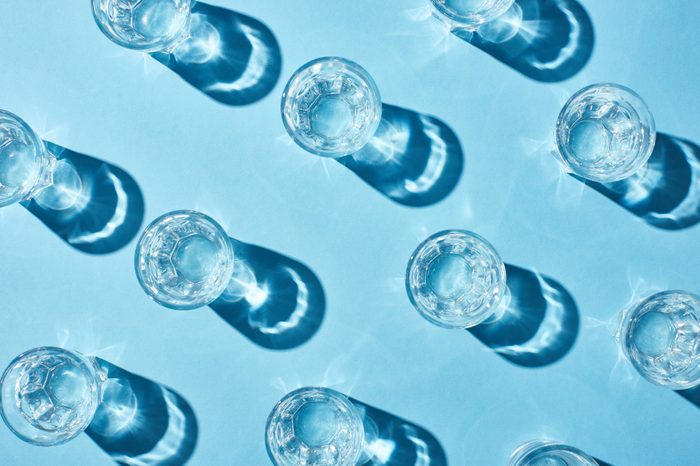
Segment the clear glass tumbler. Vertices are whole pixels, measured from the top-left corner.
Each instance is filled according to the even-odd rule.
[[[469,328],[490,320],[496,320],[502,316],[508,301],[505,266],[497,252],[489,242],[475,233],[462,230],[447,230],[435,234],[421,243],[412,255],[408,263],[406,275],[406,288],[412,304],[425,319],[439,326],[449,328]]]
[[[219,297],[227,287],[232,277],[234,262],[234,253],[228,236],[222,227],[209,216],[195,211],[187,210],[179,210],[162,215],[147,226],[136,246],[135,261],[136,274],[140,284],[146,293],[158,303],[169,308],[181,310],[189,310],[209,304]]]
[[[0,413],[5,423],[16,436],[29,443],[40,446],[51,446],[69,441],[85,430],[92,421],[101,399],[101,387],[104,379],[94,359],[86,357],[78,353],[54,347],[39,347],[26,352],[16,357],[5,370],[0,380],[1,408]]]
[[[300,147],[316,155],[335,158],[355,153],[367,144],[376,131],[381,120],[382,106],[379,91],[371,76],[358,64],[346,59],[335,57],[324,57],[312,61],[304,65],[294,73],[284,89],[281,107],[283,123],[289,135]]]
[[[129,49],[147,52],[164,51],[171,51],[190,36],[191,6],[193,0],[92,0],[92,9],[94,18],[101,31],[111,40],[119,45]]]
[[[266,428],[266,445],[269,457],[276,466],[355,466],[362,456],[365,433],[361,411],[343,394],[327,388],[307,387],[292,391],[276,404],[268,418]]]
[[[513,4],[515,0],[430,0],[436,11],[456,27],[475,31],[481,26],[494,20],[505,14],[509,10]]]
[[[556,127],[556,140],[559,158],[567,170],[586,179],[598,182],[612,182],[627,178],[645,166],[654,148],[656,135],[654,119],[645,102],[632,90],[617,84],[604,83],[588,86],[574,94],[564,106],[559,115]]]
[[[684,291],[673,290],[658,293],[640,301],[630,308],[623,311],[617,337],[624,353],[639,373],[648,380],[658,385],[677,390],[690,388],[700,384],[700,297]]]
[[[83,182],[75,167],[66,159],[58,159],[49,151],[44,142],[22,119],[12,113],[0,110],[0,207],[31,199],[45,209],[63,210],[76,206],[80,201],[87,202],[83,194]]]
[[[32,198],[39,192],[51,184],[55,161],[55,157],[49,153],[43,141],[21,118],[7,111],[0,110],[0,207],[9,205]]]
[[[526,443],[514,451],[510,460],[510,466],[599,466],[597,461],[579,449],[559,443],[545,440],[537,440]]]

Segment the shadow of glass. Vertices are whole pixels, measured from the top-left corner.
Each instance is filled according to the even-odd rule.
[[[656,142],[651,156],[644,168],[627,179],[610,183],[599,183],[577,178],[649,224],[662,229],[675,230],[690,227],[700,222],[700,147],[692,142],[662,133],[657,133]]]
[[[581,4],[575,0],[515,0],[515,8],[521,10],[522,18],[501,20],[505,24],[498,24],[498,19],[489,25],[490,30],[512,30],[506,33],[507,39],[501,42],[484,37],[484,33],[475,33],[462,29],[458,29],[451,31],[457,36],[531,79],[544,82],[555,82],[569,79],[582,70],[591,57],[594,44],[594,32],[591,19]]]
[[[678,394],[693,404],[700,409],[700,385],[692,388],[683,390],[676,390],[677,395]]]
[[[267,249],[230,238],[235,257],[235,265],[233,278],[227,290],[210,306],[219,316],[253,342],[265,348],[275,350],[283,350],[295,348],[306,342],[318,331],[324,318],[326,302],[324,291],[318,278],[309,267],[297,261]]]
[[[401,204],[415,207],[431,205],[445,198],[456,186],[460,178],[464,164],[462,148],[456,134],[443,122],[433,117],[391,105],[382,104],[382,119],[376,133],[367,145],[357,153],[336,159],[342,164],[351,170],[367,183],[390,199]]]
[[[184,398],[170,389],[152,381],[126,371],[97,357],[97,362],[106,373],[107,379],[104,383],[103,398],[93,420],[86,431],[89,437],[118,464],[126,465],[161,466],[177,466],[184,465],[194,452],[198,434],[198,427],[194,411]]]
[[[349,398],[362,414],[365,428],[365,440],[363,456],[357,465],[380,466],[447,466],[447,458],[444,450],[437,438],[426,429],[374,407],[365,404],[355,399]]]
[[[600,466],[614,466],[613,464],[609,463],[606,462],[594,457],[594,459],[598,464]]]
[[[142,193],[135,180],[122,169],[95,158],[66,149],[46,141],[47,148],[56,158],[56,168],[54,172],[54,184],[46,188],[31,199],[21,203],[27,209],[69,245],[83,252],[93,254],[104,254],[113,252],[127,245],[138,233],[142,224],[144,215],[144,201]]]
[[[577,307],[571,294],[558,282],[533,271],[506,264],[507,285],[510,292],[510,302],[503,316],[495,322],[481,324],[467,330],[473,335],[503,358],[519,366],[532,367],[542,367],[553,363],[564,357],[574,345],[579,329],[579,316]]]
[[[172,52],[151,52],[153,57],[176,73],[191,85],[215,100],[226,105],[239,106],[251,104],[265,97],[276,86],[281,70],[281,51],[275,36],[265,24],[251,17],[223,8],[199,2],[192,6],[191,30],[190,37],[184,41]]]

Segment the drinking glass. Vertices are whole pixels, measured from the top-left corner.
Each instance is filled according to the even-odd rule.
[[[611,182],[625,179],[644,167],[653,151],[656,136],[654,119],[648,107],[641,97],[629,88],[616,84],[606,83],[592,85],[584,88],[572,96],[564,106],[559,115],[556,126],[556,140],[559,158],[568,171],[588,180],[599,182]]]
[[[357,152],[367,144],[376,131],[381,120],[382,107],[381,98],[377,86],[367,71],[358,64],[344,58],[332,57],[322,57],[307,63],[295,72],[284,89],[281,108],[283,123],[290,137],[301,147],[309,152],[320,156],[337,158]]]
[[[617,337],[624,353],[639,373],[648,380],[656,384],[676,390],[690,388],[700,384],[700,297],[684,291],[673,290],[657,293],[638,302],[630,308],[623,311]]]
[[[421,243],[412,255],[408,263],[406,275],[406,287],[411,302],[421,315],[433,324],[447,328],[469,328],[488,321],[494,321],[501,317],[507,306],[509,294],[507,289],[505,265],[492,245],[482,237],[472,232],[461,230],[447,230],[435,234]]]

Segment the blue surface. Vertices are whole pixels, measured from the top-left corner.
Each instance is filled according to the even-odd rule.
[[[601,194],[562,174],[550,151],[555,119],[565,99],[591,82],[612,81],[627,85],[645,97],[662,132],[700,143],[697,114],[700,103],[700,53],[694,21],[700,12],[697,2],[584,1],[597,34],[592,59],[582,72],[561,84],[532,81],[464,41],[442,33],[429,21],[419,21],[425,1],[217,1],[217,5],[256,17],[273,31],[282,48],[282,76],[270,96],[250,106],[228,107],[214,102],[149,56],[119,48],[104,37],[94,23],[88,2],[19,1],[0,3],[0,106],[21,116],[47,140],[120,166],[135,178],[144,194],[147,222],[168,210],[190,208],[204,211],[223,223],[231,236],[305,262],[322,281],[328,304],[321,329],[307,344],[290,351],[274,352],[257,347],[208,308],[187,312],[168,311],[147,299],[133,275],[133,242],[113,255],[87,255],[70,247],[20,205],[0,210],[1,293],[0,359],[4,365],[23,350],[42,345],[61,345],[89,353],[179,391],[193,407],[199,422],[199,439],[191,465],[268,465],[263,438],[265,420],[274,403],[291,388],[322,383],[426,428],[442,443],[451,465],[500,465],[520,443],[543,435],[562,440],[614,465],[688,465],[700,463],[700,410],[677,394],[645,383],[622,361],[613,336],[618,311],[632,299],[653,290],[675,287],[700,293],[698,227],[669,232],[649,226]],[[466,161],[461,181],[445,201],[428,208],[409,208],[390,201],[337,161],[315,158],[290,143],[278,112],[283,83],[299,65],[322,55],[338,55],[357,61],[373,75],[386,103],[437,116],[458,134]],[[533,370],[508,363],[467,332],[443,330],[423,321],[408,302],[403,283],[406,261],[417,244],[433,232],[449,228],[470,228],[491,241],[508,264],[539,271],[563,284],[576,300],[582,323],[574,349],[556,364]],[[0,431],[0,463],[6,466],[42,465],[95,466],[113,463],[85,434],[63,446],[43,449],[24,444],[3,427]]]

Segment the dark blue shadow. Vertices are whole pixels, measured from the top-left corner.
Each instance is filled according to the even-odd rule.
[[[507,285],[511,295],[511,300],[502,318],[495,322],[482,324],[469,329],[469,332],[503,358],[519,366],[532,367],[542,367],[553,363],[564,357],[574,345],[579,329],[579,316],[577,307],[572,296],[559,282],[529,270],[506,264]]]
[[[614,466],[613,464],[605,462],[599,459],[594,457],[595,461],[597,462],[599,466]]]
[[[271,30],[264,24],[254,18],[223,8],[199,2],[193,4],[192,13],[191,37],[178,46],[172,53],[162,52],[155,52],[150,55],[175,72],[191,85],[215,100],[227,105],[239,106],[253,103],[263,98],[274,88],[280,75],[281,67],[281,52],[277,41]]]
[[[326,302],[324,291],[318,278],[309,267],[295,260],[264,248],[231,239],[236,265],[233,281],[239,285],[233,293],[231,287],[210,306],[219,316],[253,342],[265,348],[275,350],[283,350],[295,348],[306,342],[318,331],[324,318]]]
[[[164,386],[129,372],[98,358],[99,365],[106,372],[108,379],[104,384],[103,399],[92,422],[86,431],[89,437],[117,463],[123,465],[176,466],[184,465],[194,453],[198,435],[198,424],[192,408],[182,396]]]
[[[68,170],[79,179],[77,192],[71,193],[76,198],[68,205],[54,206],[55,200],[75,187],[61,184],[62,180],[56,179],[56,183],[22,204],[26,208],[69,245],[83,252],[93,254],[104,254],[113,252],[127,245],[138,233],[142,224],[144,215],[144,201],[142,193],[136,181],[124,170],[95,158],[69,150],[46,141],[47,149],[56,156],[58,166]],[[58,169],[54,176],[59,176],[58,171],[64,171]]]
[[[700,147],[692,142],[662,133],[657,133],[656,143],[647,165],[627,179],[610,183],[599,183],[576,178],[584,182],[630,212],[651,225],[662,229],[675,230],[686,228],[697,224],[700,220]]]
[[[594,43],[594,32],[591,19],[581,4],[575,0],[515,0],[516,8],[522,9],[522,22],[515,25],[517,32],[514,36],[505,42],[495,43],[484,38],[478,32],[474,33],[464,30],[453,30],[454,34],[482,50],[511,68],[534,80],[545,82],[563,81],[574,76],[586,65],[592,54]]]
[[[395,106],[382,104],[382,119],[376,134],[364,148],[358,152],[338,159],[339,162],[351,170],[367,183],[390,199],[401,204],[415,207],[431,205],[445,198],[456,186],[461,176],[464,163],[462,148],[456,134],[443,122],[433,117]]]
[[[678,394],[693,404],[700,409],[700,385],[692,388],[684,390],[675,390]]]
[[[365,436],[364,455],[358,465],[385,466],[447,466],[447,458],[444,450],[440,443],[434,435],[424,428],[355,399],[349,398],[364,416]]]

